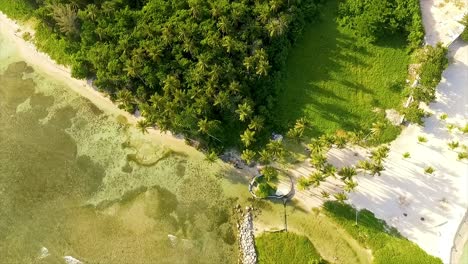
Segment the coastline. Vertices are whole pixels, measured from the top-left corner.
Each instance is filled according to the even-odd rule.
[[[25,41],[21,36],[24,31],[31,32],[31,30],[25,28],[17,22],[7,17],[4,13],[0,11],[0,33],[14,42],[21,58],[40,72],[49,76],[54,79],[63,83],[69,88],[83,97],[89,100],[99,108],[107,113],[114,115],[121,115],[125,116],[130,124],[135,125],[140,118],[125,111],[118,108],[118,106],[109,99],[105,94],[98,91],[88,84],[87,80],[82,80],[71,77],[71,69],[57,63],[46,54],[38,50],[33,43]],[[149,128],[147,136],[159,143],[170,147],[177,151],[182,151],[192,155],[204,155],[194,148],[185,144],[184,140],[175,136],[170,132],[163,132],[154,128]]]

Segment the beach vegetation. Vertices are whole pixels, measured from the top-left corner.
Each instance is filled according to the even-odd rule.
[[[212,151],[207,152],[205,156],[205,160],[209,162],[210,163],[214,163],[218,158],[218,156],[216,152],[212,150]]]
[[[354,176],[358,175],[357,174],[356,169],[353,167],[343,167],[338,170],[338,174],[341,178],[343,181],[348,180],[352,180]]]
[[[425,174],[432,174],[436,171],[435,170],[433,167],[429,166],[425,168],[424,171]]]
[[[418,136],[418,142],[420,143],[424,143],[428,142],[427,138],[424,136]]]
[[[468,13],[466,14],[465,14],[460,22],[460,23],[466,27],[464,29],[460,36],[465,42],[468,42]]]
[[[462,134],[467,134],[468,132],[468,123],[466,124],[464,125],[466,126],[460,127],[459,128],[460,132],[464,133]]]
[[[261,173],[264,177],[267,182],[273,182],[278,180],[278,174],[279,176],[278,170],[273,167],[269,166],[265,166],[265,167],[261,169]]]
[[[459,161],[463,160],[468,159],[468,152],[467,150],[463,150],[465,151],[460,152],[457,154],[457,158]]]
[[[255,158],[256,157],[256,153],[252,150],[248,149],[244,149],[241,155],[241,159],[245,161],[247,164],[251,164]]]
[[[448,147],[452,150],[453,150],[459,147],[459,142],[457,141],[451,141],[447,143]]]
[[[444,113],[440,115],[439,118],[441,120],[446,120],[448,117],[449,116],[445,113]]]
[[[344,203],[347,199],[348,201],[348,197],[344,192],[341,192],[333,194],[333,196],[336,200],[336,201],[340,203]]]
[[[399,234],[396,229],[389,226],[382,220],[375,217],[373,213],[365,209],[357,211],[347,204],[330,201],[326,201],[323,206],[324,213],[331,218],[342,227],[363,246],[372,250],[373,259],[373,263],[384,264],[399,264],[403,263],[426,264],[442,264],[441,260],[428,254],[414,243],[408,240]],[[356,223],[356,215],[357,217],[357,226]]]
[[[322,264],[329,263],[323,260],[309,239],[305,236],[290,232],[277,232],[273,233],[263,233],[255,238],[255,244],[259,263],[266,264],[300,263],[307,264]]]
[[[410,153],[409,152],[405,152],[404,154],[403,152],[403,158],[405,158],[406,159],[411,157]]]

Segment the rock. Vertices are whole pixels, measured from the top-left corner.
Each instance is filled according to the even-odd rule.
[[[79,260],[71,256],[65,256],[64,259],[67,264],[81,264],[83,263]]]
[[[245,215],[243,216],[243,220],[239,227],[239,235],[240,247],[242,255],[242,264],[257,264],[257,257],[254,245],[255,244],[254,240],[253,229],[253,218],[251,212],[251,208],[247,206]]]

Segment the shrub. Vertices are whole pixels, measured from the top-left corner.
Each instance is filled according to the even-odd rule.
[[[265,178],[266,181],[271,182],[276,181],[278,178],[278,171],[274,168],[270,166],[265,166],[261,171],[261,172]]]
[[[459,146],[459,142],[457,141],[452,141],[447,144],[451,150],[453,150]]]
[[[409,152],[405,152],[403,155],[403,158],[410,158],[410,153]]]
[[[465,28],[461,35],[461,38],[466,42],[468,42],[468,13],[466,14],[465,14],[461,21],[459,22],[465,26]]]
[[[446,120],[448,117],[449,116],[445,113],[442,114],[438,117],[442,120]]]
[[[464,152],[459,152],[457,156],[457,159],[460,160],[468,159],[468,152],[466,151]]]
[[[421,143],[426,143],[428,141],[426,137],[422,136],[418,136],[418,142]]]
[[[467,134],[468,132],[468,122],[464,127],[460,127],[459,129],[463,134]]]
[[[258,184],[257,189],[255,192],[256,196],[260,198],[265,198],[271,195],[274,195],[276,191],[276,187],[267,182],[262,182]]]
[[[426,174],[433,174],[435,171],[436,170],[432,167],[430,166],[426,168],[425,167],[424,172]]]
[[[350,206],[345,204],[331,201],[326,201],[323,206],[325,213],[333,219],[361,244],[366,247],[372,250],[374,259],[373,263],[384,264],[399,264],[403,263],[422,264],[442,264],[441,260],[435,257],[429,255],[420,248],[414,243],[401,236],[396,229],[390,227],[382,220],[376,218],[373,213],[365,209],[358,211],[358,225],[355,225],[356,214],[356,210]]]
[[[419,108],[419,104],[417,101],[413,101],[408,107],[403,109],[401,113],[405,115],[405,119],[410,122],[413,123],[421,125],[424,125],[423,118],[426,117],[426,113],[421,109]]]

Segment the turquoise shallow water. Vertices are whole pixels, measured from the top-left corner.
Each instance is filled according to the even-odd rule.
[[[201,156],[174,150],[169,146],[154,143],[127,124],[124,117],[105,113],[85,99],[70,91],[66,85],[26,63],[15,51],[15,47],[0,35],[0,249],[1,263],[63,263],[66,255],[89,263],[237,263],[237,251],[235,221],[232,208],[240,200],[235,196],[246,197],[248,192],[242,182],[233,182],[222,178],[233,174],[220,164],[208,164]]]

